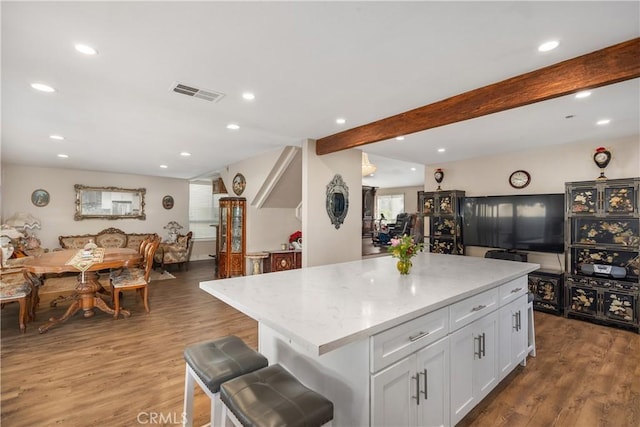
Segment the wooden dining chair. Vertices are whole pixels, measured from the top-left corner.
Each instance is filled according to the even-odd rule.
[[[0,306],[4,307],[6,303],[18,302],[19,306],[19,326],[22,333],[26,332],[26,323],[35,318],[35,307],[32,299],[37,297],[37,287],[40,283],[40,279],[35,274],[28,271],[16,270],[9,272],[5,269],[0,276]]]
[[[153,265],[154,256],[160,243],[160,238],[156,236],[144,247],[143,262],[141,268],[125,268],[119,271],[113,271],[110,277],[112,296],[112,302],[114,306],[114,318],[118,318],[121,309],[120,304],[120,296],[123,291],[136,290],[142,296],[146,312],[150,312],[148,301],[148,285],[150,282],[150,275]]]

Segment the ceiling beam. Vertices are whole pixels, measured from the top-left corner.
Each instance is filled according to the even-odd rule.
[[[316,144],[316,155],[322,155],[331,153],[422,131],[559,97],[574,93],[584,89],[591,89],[640,77],[640,38],[637,38],[527,73],[399,114],[319,139]]]

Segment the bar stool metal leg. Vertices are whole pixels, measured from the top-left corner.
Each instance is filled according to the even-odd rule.
[[[193,410],[194,388],[194,378],[191,374],[189,364],[186,364],[185,375],[184,404],[182,418],[183,416],[183,427],[193,427]]]
[[[219,412],[222,414],[222,404],[219,397],[219,393],[212,393],[206,385],[202,381],[188,364],[186,364],[185,384],[184,405],[184,411],[185,413],[183,426],[188,427],[193,427],[193,409],[194,387],[194,380],[209,398],[211,403],[210,410],[210,426],[215,427],[215,414]],[[222,421],[225,418],[221,418]]]
[[[533,356],[531,357],[536,357],[535,331],[534,318],[533,306],[533,302],[529,302],[528,305],[528,355]]]

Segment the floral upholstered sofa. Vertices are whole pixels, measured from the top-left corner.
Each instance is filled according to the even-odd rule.
[[[141,242],[146,238],[156,233],[126,233],[119,229],[111,227],[103,230],[96,234],[75,235],[63,236],[59,236],[59,242],[62,249],[81,249],[92,240],[98,247],[111,248],[128,248],[138,250]]]
[[[180,268],[189,261],[192,244],[192,232],[189,232],[185,235],[178,235],[175,243],[161,243],[154,256],[154,264],[160,265],[164,271],[166,264],[178,264]]]

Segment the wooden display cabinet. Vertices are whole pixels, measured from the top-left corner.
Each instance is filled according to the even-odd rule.
[[[438,253],[464,255],[464,248],[462,240],[462,214],[461,216],[462,203],[466,192],[458,190],[442,190],[440,191],[430,192],[418,191],[418,207],[419,213],[424,219],[423,223],[425,239],[425,244],[427,244],[430,252]]]
[[[226,278],[236,276],[244,276],[246,267],[245,255],[246,253],[246,199],[241,197],[224,197],[219,200],[220,218],[220,224],[218,228],[217,251],[218,273],[218,278]]]
[[[640,331],[640,241],[640,177],[627,179],[601,180],[566,183],[565,253],[567,270],[565,277],[565,315],[604,323],[630,327]]]

